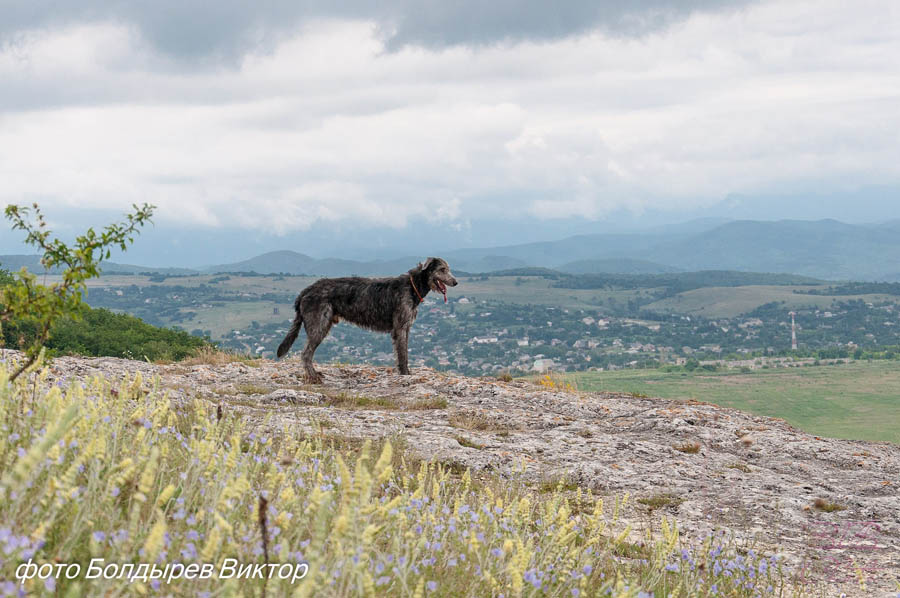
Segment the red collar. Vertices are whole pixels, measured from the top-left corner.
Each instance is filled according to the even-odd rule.
[[[413,278],[411,274],[410,273],[409,278],[410,282],[415,293],[418,298],[421,304],[424,300],[422,296],[421,296],[413,280]]]

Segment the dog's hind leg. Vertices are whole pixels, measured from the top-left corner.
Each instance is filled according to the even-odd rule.
[[[321,384],[325,378],[315,370],[313,363],[314,352],[327,335],[333,323],[331,306],[326,305],[311,313],[305,313],[303,320],[307,337],[306,345],[301,356],[307,379],[312,384]]]

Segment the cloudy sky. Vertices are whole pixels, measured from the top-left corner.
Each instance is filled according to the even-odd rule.
[[[361,245],[360,239],[415,237],[415,231],[442,231],[467,243],[492,244],[471,233],[514,221],[523,240],[626,221],[676,221],[708,215],[765,218],[797,217],[884,220],[900,217],[900,3],[881,0],[667,1],[578,0],[573,2],[392,0],[380,3],[277,0],[257,3],[226,0],[213,4],[194,0],[56,2],[0,0],[0,204],[38,201],[61,232],[89,217],[120,213],[133,203],[157,204],[156,231],[190,231],[198,241],[242,230],[248,237],[320,244],[324,234],[337,244]],[[1,232],[0,252],[17,253],[12,233]]]

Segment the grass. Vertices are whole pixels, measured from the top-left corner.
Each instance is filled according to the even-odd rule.
[[[565,375],[583,391],[613,391],[645,394],[655,397],[674,399],[692,399],[740,409],[759,415],[778,417],[805,431],[819,436],[900,443],[900,428],[895,424],[900,418],[900,367],[893,361],[855,361],[847,364],[801,368],[776,368],[748,373],[737,371],[709,372],[668,372],[658,369],[576,373]]]
[[[397,405],[395,400],[389,397],[372,397],[360,395],[352,395],[341,393],[340,394],[329,396],[326,404],[333,407],[348,409],[396,409]]]
[[[481,450],[485,448],[485,445],[466,438],[462,436],[456,436],[455,439],[459,445],[468,448],[476,449],[477,450]]]
[[[762,305],[774,301],[781,302],[785,310],[813,307],[823,309],[829,309],[835,300],[836,296],[798,294],[793,291],[823,288],[828,285],[791,286],[749,285],[737,287],[708,287],[687,291],[647,305],[646,309],[657,312],[704,316],[709,318],[734,317],[750,312]],[[839,300],[862,299],[868,301],[884,300],[885,296],[877,295],[840,296]]]
[[[817,510],[824,512],[830,513],[835,512],[846,510],[846,506],[826,500],[821,498],[817,498],[813,503],[813,507]]]
[[[701,444],[698,442],[687,442],[680,444],[672,446],[677,451],[688,454],[696,454],[700,452],[701,448]]]
[[[263,395],[273,392],[276,388],[269,386],[251,383],[242,383],[234,385],[232,388],[225,388],[215,389],[215,393],[219,395],[229,396],[230,395]]]
[[[643,543],[635,543],[622,540],[618,542],[613,546],[612,551],[616,556],[634,560],[644,560],[651,556],[652,548]]]
[[[205,365],[211,365],[218,366],[233,363],[242,363],[251,366],[257,366],[261,363],[259,359],[253,358],[248,355],[219,349],[215,347],[205,346],[200,348],[191,356],[176,363],[183,366]]]
[[[683,499],[671,493],[661,493],[646,497],[638,498],[637,502],[647,507],[651,511],[670,506],[676,506],[683,502]]]
[[[732,463],[726,466],[726,467],[730,469],[734,469],[740,471],[744,473],[751,473],[752,469],[747,465],[743,463],[738,462]]]
[[[406,410],[420,410],[445,409],[450,405],[445,397],[435,396],[433,397],[423,397],[415,399],[412,403],[406,406]]]
[[[540,482],[537,489],[540,493],[570,492],[577,491],[579,486],[567,476],[561,476],[554,478],[548,478]]]
[[[406,411],[444,409],[449,405],[444,397],[427,397],[405,400],[394,397],[373,397],[362,395],[351,395],[343,393],[329,395],[326,404],[330,406],[345,409],[358,409],[362,410],[369,409],[400,410]]]
[[[0,537],[5,546],[0,578],[12,581],[20,564],[86,563],[99,558],[106,564],[212,564],[211,578],[177,579],[156,589],[147,579],[79,575],[25,579],[20,591],[28,596],[199,595],[209,592],[218,596],[386,596],[415,597],[581,595],[635,598],[639,591],[661,596],[680,594],[701,597],[769,598],[781,594],[786,574],[772,557],[740,558],[735,545],[712,535],[693,551],[682,545],[675,525],[663,519],[661,538],[642,547],[627,544],[628,529],[602,500],[578,489],[575,501],[557,487],[542,494],[517,477],[485,476],[476,480],[460,467],[420,461],[405,453],[403,440],[371,442],[335,437],[321,430],[304,437],[291,430],[270,429],[261,437],[226,410],[219,416],[214,405],[198,400],[180,410],[155,390],[145,394],[140,376],[117,383],[118,393],[110,393],[110,383],[99,377],[62,388],[46,381],[46,370],[33,386],[23,378],[10,385],[5,364],[0,366]],[[218,578],[225,559],[235,559],[240,566],[309,563],[309,573],[302,580]],[[640,555],[640,560],[622,560],[622,555]]]
[[[510,303],[556,306],[563,308],[605,308],[611,298],[620,304],[626,304],[638,295],[640,291],[632,290],[583,289],[554,288],[550,286],[552,281],[537,277],[521,277],[521,284],[516,283],[517,276],[510,277],[490,277],[487,281],[475,280],[470,281],[468,277],[459,277],[460,285],[453,290],[455,296],[464,296],[476,300],[493,300],[500,296]]]
[[[506,423],[491,415],[484,411],[478,410],[469,410],[452,413],[448,418],[448,422],[451,426],[462,429],[473,431],[491,432],[500,433],[509,432],[510,426]]]

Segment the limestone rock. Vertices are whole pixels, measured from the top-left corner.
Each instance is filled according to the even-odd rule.
[[[408,448],[421,456],[492,473],[509,474],[524,467],[526,478],[538,482],[563,478],[603,495],[632,497],[625,514],[639,534],[659,514],[676,517],[684,538],[693,542],[716,529],[726,529],[740,538],[758,541],[757,550],[779,551],[795,567],[809,567],[809,573],[839,595],[895,596],[900,568],[900,445],[821,438],[799,431],[783,421],[699,402],[637,397],[628,394],[561,392],[523,382],[454,376],[419,368],[404,378],[388,368],[363,366],[318,366],[325,377],[324,385],[305,385],[298,360],[217,365],[159,365],[118,359],[62,357],[51,362],[50,375],[59,381],[102,374],[113,381],[140,371],[149,391],[156,383],[178,405],[200,398],[240,411],[250,426],[310,431],[326,422],[329,432],[350,437],[404,436]],[[677,498],[648,518],[647,509],[636,500],[665,493]],[[854,563],[867,575],[868,592],[860,593]],[[846,508],[828,513],[815,507],[817,498]]]

